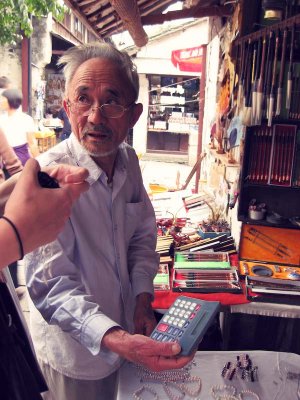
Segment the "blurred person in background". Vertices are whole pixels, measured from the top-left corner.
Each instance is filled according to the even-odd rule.
[[[23,97],[21,91],[17,89],[7,89],[1,94],[7,101],[7,115],[0,118],[0,129],[5,135],[10,145],[13,149],[23,166],[29,158],[36,157],[39,153],[37,142],[34,135],[35,130],[35,126],[33,118],[27,114],[21,111],[21,106]]]
[[[60,137],[61,142],[62,141],[66,139],[70,136],[71,132],[71,125],[67,114],[63,106],[58,112],[57,115],[57,119],[58,117],[61,121],[63,127],[62,130]]]

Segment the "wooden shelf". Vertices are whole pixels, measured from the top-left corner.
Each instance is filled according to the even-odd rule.
[[[237,162],[233,162],[235,163],[229,162],[229,160],[228,156],[226,153],[222,154],[217,153],[217,150],[210,148],[209,151],[210,154],[215,158],[220,161],[221,165],[223,165],[227,167],[240,167],[240,164]]]

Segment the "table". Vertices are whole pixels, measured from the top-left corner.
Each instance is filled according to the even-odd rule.
[[[224,366],[228,361],[235,362],[236,356],[241,354],[241,352],[229,352],[197,352],[194,360],[195,362],[190,371],[191,376],[195,376],[200,377],[202,386],[199,394],[193,397],[186,395],[183,400],[198,399],[196,400],[212,400],[211,389],[214,385],[233,385],[239,394],[241,390],[249,390],[255,392],[260,400],[300,400],[300,356],[292,353],[269,352],[263,351],[253,351],[247,352],[253,363],[253,365],[258,367],[258,380],[254,382],[249,382],[239,377],[235,376],[231,381],[222,377],[221,373]],[[128,400],[133,399],[133,393],[147,383],[157,394],[159,400],[168,400],[169,398],[166,394],[161,383],[147,382],[140,383],[137,368],[129,363],[125,363],[120,370],[120,383],[119,387],[118,400]],[[148,392],[144,392],[139,396],[143,399],[155,399],[154,395]],[[246,394],[241,398],[244,400],[258,400],[251,396]],[[179,395],[179,392],[174,392],[175,395]]]

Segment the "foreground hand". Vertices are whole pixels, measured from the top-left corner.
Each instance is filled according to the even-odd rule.
[[[4,214],[14,222],[20,234],[22,240],[25,253],[29,252],[42,245],[55,240],[70,215],[73,203],[80,195],[88,189],[88,183],[83,181],[87,176],[87,172],[81,168],[66,166],[55,167],[53,176],[58,179],[60,184],[64,181],[63,187],[56,189],[51,189],[41,188],[38,182],[37,173],[40,168],[38,162],[33,159],[29,159],[26,164],[10,197],[6,204]],[[74,183],[68,183],[68,181],[74,179]]]
[[[180,351],[181,349],[178,343],[165,343],[156,341],[148,337],[140,335],[131,335],[125,331],[119,328],[113,328],[104,335],[102,342],[105,346],[122,357],[134,363],[139,364],[151,370],[156,372],[169,369],[178,369],[183,367],[193,359],[194,355],[188,356],[179,356]]]
[[[66,164],[57,164],[59,165],[43,167],[42,170],[48,173],[52,177],[56,179],[61,187],[65,186],[67,184],[81,184],[87,179],[88,175],[88,171],[84,168]]]

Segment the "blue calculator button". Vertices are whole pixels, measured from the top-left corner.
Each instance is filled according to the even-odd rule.
[[[160,341],[161,341],[164,335],[161,333],[159,333],[157,337],[157,340]]]
[[[178,328],[174,328],[173,335],[177,336],[176,335],[178,334],[179,330]]]
[[[171,326],[170,326],[167,331],[167,333],[172,334],[173,332],[176,328],[175,328]]]
[[[152,336],[153,339],[157,339],[158,335],[158,332],[154,331],[156,332],[153,332],[151,336]]]
[[[178,333],[177,337],[179,337],[179,338],[183,335],[184,331],[182,330]]]
[[[183,327],[185,328],[188,327],[188,326],[190,323],[188,320]]]

